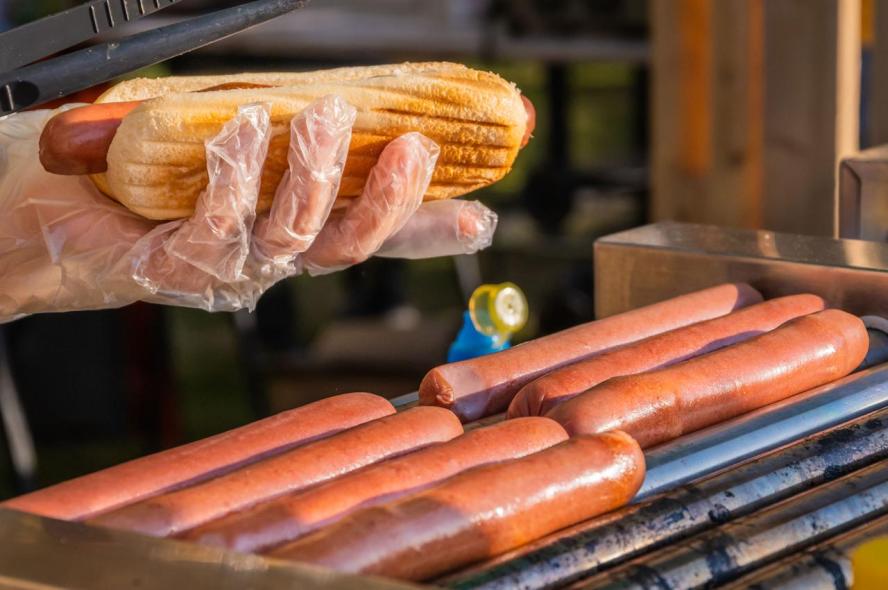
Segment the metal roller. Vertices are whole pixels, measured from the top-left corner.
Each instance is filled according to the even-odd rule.
[[[705,530],[764,507],[864,466],[888,457],[888,408],[764,457],[694,485],[687,485],[673,492],[566,530],[446,581],[448,586],[459,588],[548,588],[562,585],[663,545]]]
[[[683,590],[712,587],[735,579],[740,576],[888,513],[888,461],[883,461],[789,499],[774,506],[696,536],[679,546],[670,547],[579,583],[571,588],[589,590],[660,590],[666,588],[679,588]]]
[[[793,565],[784,568],[765,579],[757,578],[758,581],[745,582],[735,587],[751,590],[847,590],[851,585],[847,583],[853,576],[850,560],[844,554],[826,552],[801,557],[797,556],[793,557]]]
[[[725,590],[845,590],[852,587],[853,575],[851,560],[851,553],[864,542],[872,538],[888,534],[888,517],[882,517],[871,523],[862,526],[807,551],[802,556],[796,555],[792,556],[721,587]]]
[[[845,378],[811,390],[736,418],[691,434],[646,452],[647,473],[644,484],[635,498],[636,502],[728,467],[881,408],[888,406],[888,364],[857,372]],[[871,334],[871,351],[875,343]]]

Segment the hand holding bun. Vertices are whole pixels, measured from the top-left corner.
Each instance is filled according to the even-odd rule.
[[[254,307],[259,297],[277,281],[307,270],[313,274],[335,271],[360,262],[380,251],[403,257],[467,253],[488,246],[497,218],[481,205],[456,202],[443,208],[422,204],[441,152],[437,144],[419,133],[408,132],[387,143],[370,169],[359,196],[332,212],[340,189],[358,110],[338,96],[326,96],[312,102],[290,120],[284,170],[266,211],[258,211],[269,150],[274,137],[273,109],[266,104],[241,105],[230,120],[200,148],[208,180],[188,218],[158,224],[106,199],[85,176],[63,176],[47,173],[37,158],[39,136],[52,112],[36,111],[0,118],[0,201],[5,213],[0,219],[0,322],[32,313],[119,307],[140,300],[220,311]]]

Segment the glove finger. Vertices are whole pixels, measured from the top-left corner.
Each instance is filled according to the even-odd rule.
[[[361,262],[376,253],[386,240],[401,229],[420,205],[429,185],[440,150],[433,141],[418,133],[409,133],[393,141],[385,148],[369,175],[361,196],[349,205],[343,215],[330,219],[305,255],[305,267],[313,275],[336,271]]]
[[[178,257],[169,254],[167,248],[169,241],[175,237],[186,222],[179,220],[159,225],[143,237],[133,248],[127,261],[132,265],[131,273],[133,280],[157,301],[170,300],[175,301],[177,305],[192,307],[204,307],[203,301],[208,297],[212,298],[212,291],[209,287],[216,279]]]
[[[430,202],[422,204],[401,230],[389,238],[375,255],[379,257],[410,259],[420,259],[469,254],[473,254],[491,245],[498,220],[497,215],[478,201],[444,200]]]
[[[338,96],[328,96],[313,103],[292,121],[288,156],[289,170],[279,186],[268,216],[261,216],[254,231],[254,245],[262,256],[284,265],[291,263],[295,256],[307,250],[323,227],[331,211],[338,192],[357,110]]]
[[[262,168],[266,158],[271,134],[269,107],[260,104],[242,106],[233,120],[228,122],[217,136],[206,144],[209,184],[196,203],[195,212],[167,241],[165,247],[167,253],[223,281],[233,281],[239,277],[248,254],[260,187]]]

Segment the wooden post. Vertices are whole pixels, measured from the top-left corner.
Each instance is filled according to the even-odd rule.
[[[871,80],[869,102],[869,113],[870,131],[868,139],[872,146],[888,144],[888,0],[871,0],[873,7],[873,28],[874,38],[871,67]]]
[[[652,2],[653,60],[652,214],[654,218],[761,228],[804,234],[836,235],[836,178],[839,159],[857,150],[859,122],[860,0],[680,0]]]
[[[652,214],[654,218],[754,227],[759,225],[761,186],[762,106],[762,0],[682,0],[674,2],[653,2],[653,24],[652,161],[653,173]]]
[[[763,213],[764,227],[779,231],[807,234],[837,235],[836,194],[837,165],[840,158],[856,151],[858,146],[860,42],[860,0],[782,0],[765,3],[766,47],[765,171]]]

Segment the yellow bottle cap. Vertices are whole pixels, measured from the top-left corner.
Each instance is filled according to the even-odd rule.
[[[504,339],[520,330],[526,325],[528,318],[528,305],[525,295],[518,286],[509,282],[495,285],[491,284],[482,285],[475,290],[469,301],[469,310],[472,321],[476,329],[483,334]]]
[[[883,589],[888,579],[888,537],[880,537],[864,543],[852,552],[852,563],[853,579],[852,590],[872,590]]]

